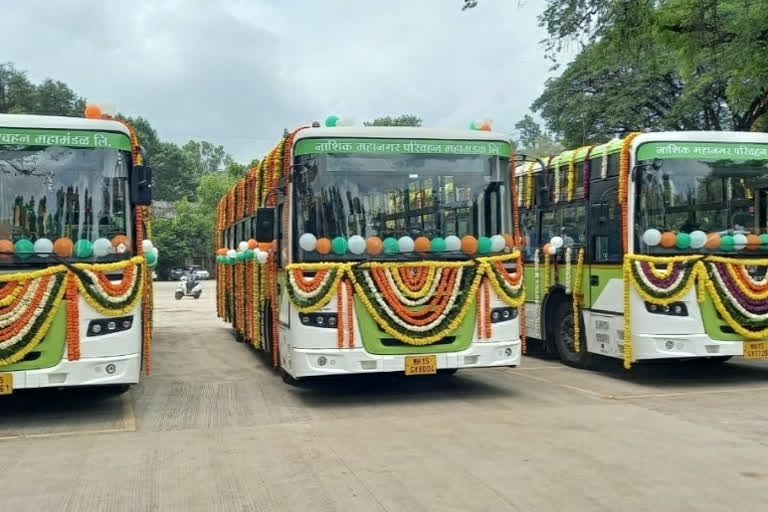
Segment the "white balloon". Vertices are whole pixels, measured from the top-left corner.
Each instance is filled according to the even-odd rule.
[[[257,259],[258,263],[263,264],[267,262],[268,258],[268,253],[263,251],[260,251],[257,255]]]
[[[315,236],[311,233],[305,233],[300,236],[299,241],[299,245],[302,250],[309,252],[315,250],[317,240]]]
[[[227,256],[230,258],[235,258],[237,255],[237,251],[233,250],[235,249],[230,249],[229,251],[228,249]]]
[[[412,252],[414,249],[414,241],[411,237],[407,236],[402,236],[404,237],[399,238],[398,242],[399,248],[402,253],[408,252]]]
[[[101,109],[102,113],[110,116],[114,116],[116,112],[116,108],[115,104],[111,103],[100,103],[99,105]]]
[[[445,238],[446,248],[447,251],[459,251],[461,248],[461,240],[457,236],[451,235]]]
[[[241,241],[238,245],[238,250],[239,252],[243,252],[249,248],[248,243],[247,241]]]
[[[359,255],[364,253],[366,249],[366,244],[365,240],[362,236],[358,235],[354,235],[349,238],[348,243],[348,247],[350,252],[354,254]]]
[[[690,233],[690,247],[694,249],[698,249],[704,247],[707,241],[707,235],[704,231],[697,230]]]
[[[499,235],[493,235],[491,238],[491,252],[499,252],[503,250],[506,244],[506,241],[503,236]]]
[[[53,252],[53,244],[51,240],[46,238],[40,238],[34,242],[34,249],[33,249],[35,253],[45,253],[49,254]],[[109,244],[111,248],[111,243],[109,243]]]
[[[550,244],[549,249],[550,256],[551,255],[555,255],[557,252],[557,248]]]
[[[745,235],[741,234],[735,234],[734,236],[733,234],[734,245],[734,249],[737,250],[742,250],[747,244],[747,238]]]
[[[114,253],[115,250],[111,243],[111,241],[105,238],[97,238],[93,243],[93,253],[95,257],[103,257]],[[152,252],[152,250],[156,248],[152,247],[148,252]]]
[[[151,240],[146,239],[142,241],[142,244],[143,252],[149,252],[153,246],[153,244]]]
[[[642,236],[642,239],[645,244],[650,247],[654,247],[660,244],[662,236],[661,232],[657,229],[652,228],[645,231]],[[705,243],[706,241],[706,235],[705,237]]]
[[[564,243],[564,241],[562,237],[558,236],[553,236],[550,241],[550,245],[556,249],[558,249],[562,247]]]

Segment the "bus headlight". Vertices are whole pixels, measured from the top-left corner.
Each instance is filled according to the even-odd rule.
[[[299,315],[300,320],[303,325],[324,328],[336,328],[338,320],[336,313],[309,313],[305,314],[303,313]]]
[[[689,316],[685,302],[674,302],[668,305],[663,306],[650,303],[646,301],[645,306],[647,311],[654,314],[663,314],[673,316]]]
[[[88,323],[87,336],[90,337],[100,336],[128,330],[133,326],[133,315],[124,317],[92,320]]]
[[[491,322],[494,323],[503,322],[511,320],[518,316],[518,308],[508,307],[504,307],[500,308],[493,308],[491,311]]]

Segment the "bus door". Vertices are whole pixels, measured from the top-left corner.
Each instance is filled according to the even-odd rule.
[[[621,276],[622,253],[621,238],[621,209],[618,203],[617,184],[617,178],[600,181],[596,181],[591,184],[590,198],[589,244],[587,252],[587,260],[589,264],[589,304],[594,305],[607,284],[607,280],[615,276],[617,272]],[[608,307],[600,307],[596,309],[605,309],[617,312],[621,312],[623,305],[619,303]],[[585,300],[587,295],[585,290]]]

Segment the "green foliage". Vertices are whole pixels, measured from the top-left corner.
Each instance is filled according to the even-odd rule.
[[[222,145],[217,146],[207,141],[195,141],[191,140],[180,148],[188,157],[193,166],[188,170],[194,175],[199,177],[205,174],[217,172],[235,161],[225,151]]]
[[[390,116],[377,118],[370,122],[364,122],[364,126],[391,126],[420,127],[422,124],[422,119],[415,115],[409,114],[405,114],[394,118]]]
[[[553,58],[569,42],[578,41],[583,46],[559,77],[548,80],[544,93],[532,104],[532,109],[541,113],[547,124],[569,147],[604,141],[613,136],[636,130],[653,129],[755,130],[765,126],[764,118],[768,113],[768,60],[764,57],[768,50],[768,1],[745,2],[738,0],[639,0],[632,2],[616,0],[550,0],[539,19],[550,35],[544,45]]]
[[[523,119],[519,121],[515,124],[515,128],[519,131],[520,137],[518,141],[513,141],[513,145],[516,153],[537,157],[540,157],[557,154],[565,149],[559,143],[555,141],[551,133],[544,131],[541,127],[530,115],[526,114]]]
[[[12,63],[0,64],[0,113],[58,115],[82,117],[85,107],[85,100],[77,95],[63,82],[47,79],[39,84],[33,84],[27,77],[25,72],[17,70]]]

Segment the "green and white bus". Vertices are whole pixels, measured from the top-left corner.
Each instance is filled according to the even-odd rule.
[[[0,394],[10,394],[19,389],[82,386],[109,386],[123,390],[138,381],[142,365],[149,371],[151,292],[150,264],[155,262],[158,254],[149,241],[149,214],[151,171],[143,163],[143,154],[129,125],[102,116],[99,109],[90,106],[87,112],[99,119],[27,115],[0,115]]]
[[[735,132],[665,132],[636,134],[595,146],[585,147],[516,167],[520,192],[520,222],[524,242],[527,334],[569,365],[588,367],[598,355],[623,359],[627,369],[633,362],[658,359],[697,359],[722,362],[734,356],[768,358],[768,214],[768,134]]]
[[[223,197],[218,209],[218,313],[235,327],[239,338],[267,353],[286,380],[325,375],[386,372],[403,372],[407,375],[451,373],[461,368],[519,365],[521,350],[518,311],[523,295],[517,255],[511,248],[512,236],[510,145],[506,136],[486,130],[447,131],[421,128],[318,126],[289,133],[242,181]]]

